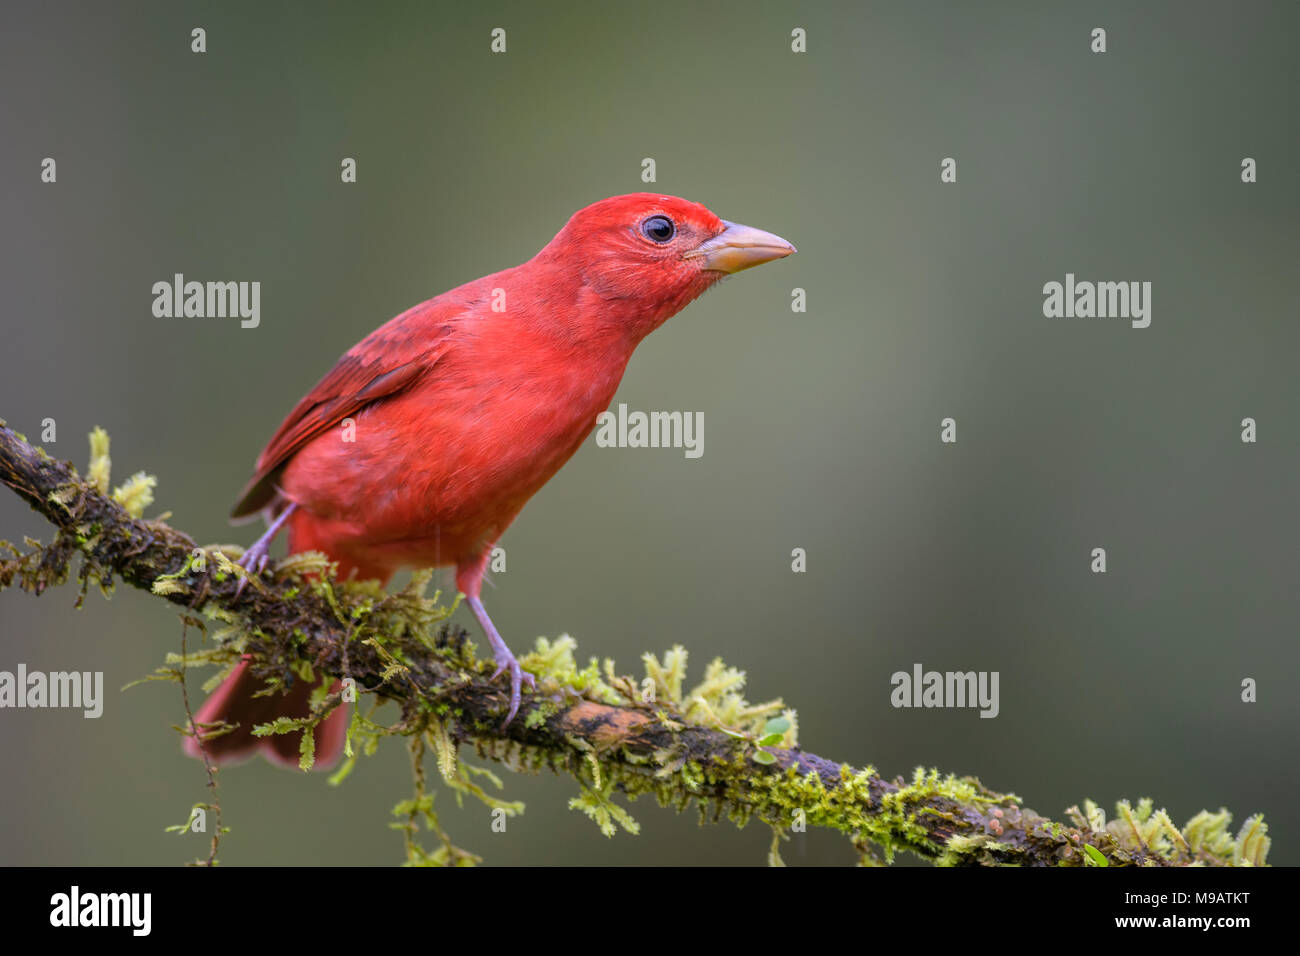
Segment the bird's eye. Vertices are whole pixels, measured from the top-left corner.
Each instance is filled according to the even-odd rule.
[[[662,215],[655,215],[644,220],[641,225],[641,231],[649,239],[657,243],[666,243],[673,239],[676,233],[676,229],[672,220]]]

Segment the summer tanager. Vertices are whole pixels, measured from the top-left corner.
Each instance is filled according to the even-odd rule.
[[[258,459],[255,473],[231,513],[236,518],[263,513],[272,524],[240,562],[252,574],[263,572],[271,538],[287,523],[290,553],[318,549],[338,563],[339,576],[387,580],[401,567],[456,566],[456,582],[493,648],[498,674],[510,673],[509,723],[520,705],[522,684],[533,682],[501,638],[480,601],[481,581],[493,547],[529,498],[573,455],[611,402],[634,348],[644,337],[726,275],[794,253],[793,245],[773,234],[720,219],[700,204],[669,196],[643,193],[606,198],[579,211],[537,255],[522,265],[480,278],[413,307],[378,328],[349,351],[287,416]],[[224,720],[238,728],[202,743],[212,761],[228,763],[260,750],[275,763],[298,765],[299,733],[252,737],[252,726],[283,716],[306,717],[312,685],[299,679],[285,693],[253,697],[263,687],[244,660],[194,717],[198,728]],[[340,706],[314,731],[318,767],[330,765],[341,752],[347,716]],[[199,757],[201,744],[192,735],[184,741],[187,753]]]

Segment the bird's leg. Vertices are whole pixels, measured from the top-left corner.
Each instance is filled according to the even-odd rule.
[[[277,533],[289,517],[297,508],[297,503],[289,503],[287,507],[272,521],[267,530],[253,545],[248,548],[236,563],[253,575],[261,575],[269,559],[269,546]],[[248,577],[242,577],[236,591],[235,597],[239,596],[247,583]]]
[[[467,601],[484,631],[492,647],[497,667],[492,676],[494,679],[508,669],[511,676],[511,692],[509,712],[503,726],[509,724],[518,711],[521,700],[521,684],[526,681],[530,688],[535,687],[535,680],[532,674],[523,671],[518,661],[497,631],[478,596],[467,597]]]

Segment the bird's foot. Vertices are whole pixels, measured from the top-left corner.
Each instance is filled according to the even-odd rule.
[[[504,657],[499,653],[495,654],[497,665],[492,676],[493,681],[508,669],[510,676],[511,693],[509,710],[503,726],[508,725],[516,715],[521,703],[522,686],[525,682],[530,690],[535,688],[535,676],[523,670],[516,657],[503,645]]]
[[[535,688],[536,683],[533,675],[523,670],[517,659],[500,636],[478,597],[468,597],[467,602],[482,626],[492,648],[497,667],[492,676],[493,681],[508,669],[510,676],[510,707],[503,727],[509,725],[517,713],[521,703],[522,684],[527,683],[530,689]]]
[[[236,565],[244,569],[246,574],[241,576],[235,593],[237,599],[246,586],[251,576],[260,576],[264,570],[269,560],[269,542],[259,541],[245,551],[243,555],[236,561]]]
[[[247,573],[241,577],[235,593],[237,599],[248,583],[250,576],[260,576],[268,565],[270,544],[281,527],[296,508],[297,504],[290,504],[274,520],[263,535],[235,562],[237,566],[242,567]]]

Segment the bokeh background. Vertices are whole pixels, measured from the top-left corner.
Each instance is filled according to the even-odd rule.
[[[646,4],[6,3],[0,38],[0,276],[3,286],[0,416],[34,437],[47,416],[58,423],[52,453],[84,465],[91,426],[110,430],[116,480],[144,468],[160,478],[156,506],[200,541],[250,543],[257,532],[224,519],[257,453],[283,415],[350,344],[410,304],[533,255],[576,209],[604,196],[652,187],[791,238],[799,255],[728,280],[643,343],[616,398],[634,408],[703,411],[706,453],[585,446],[507,532],[508,569],[484,597],[514,648],[563,633],[634,671],[642,651],[688,645],[695,677],[715,654],[747,670],[751,700],[782,696],[799,711],[805,748],[904,775],[919,764],[975,775],[1052,816],[1081,800],[1152,797],[1181,822],[1203,807],[1267,813],[1277,864],[1300,862],[1297,544],[1297,214],[1296,4],[710,3]],[[151,670],[180,639],[173,609],[127,589],[75,611],[71,586],[36,598],[14,590],[0,595],[0,668],[103,670],[109,699],[97,722],[68,711],[0,711],[0,864],[176,864],[204,852],[205,838],[164,833],[205,796],[203,769],[179,754],[180,700],[174,684],[116,689]],[[257,762],[222,773],[226,863],[393,864],[402,854],[387,811],[410,791],[406,751],[391,741],[341,788]],[[505,795],[528,805],[501,835],[483,807],[439,796],[444,825],[491,864],[761,864],[771,835],[764,827],[705,826],[641,800],[630,807],[644,834],[607,839],[565,803],[576,790],[568,779],[507,775]],[[912,666],[1001,672],[1001,714],[891,709],[889,675]],[[173,275],[262,282],[262,323],[151,317],[151,285]],[[1065,277],[1153,282],[1153,322],[1044,319],[1041,287]],[[788,863],[845,864],[853,855],[842,837],[813,831],[786,845]],[[48,536],[48,528],[12,496],[0,495],[0,537]],[[339,183],[342,157],[358,159],[359,183]],[[1107,548],[1109,573],[1089,572],[1091,548]],[[957,158],[958,184],[940,184],[939,162]],[[1089,52],[1092,27],[1107,28],[1109,52]],[[38,181],[43,157],[57,158],[58,184]],[[958,444],[939,443],[943,417],[958,420]],[[1259,421],[1258,444],[1238,440],[1244,416]],[[489,52],[490,29],[507,29],[508,53]],[[1259,161],[1259,183],[1240,183],[1244,156]],[[208,53],[190,53],[192,27],[207,29]],[[1242,678],[1259,681],[1258,703],[1240,702]],[[808,549],[808,573],[791,573],[793,547]],[[807,29],[808,53],[790,52],[792,28]],[[642,158],[657,160],[657,184],[640,182]],[[807,289],[808,312],[791,313],[793,287]]]

